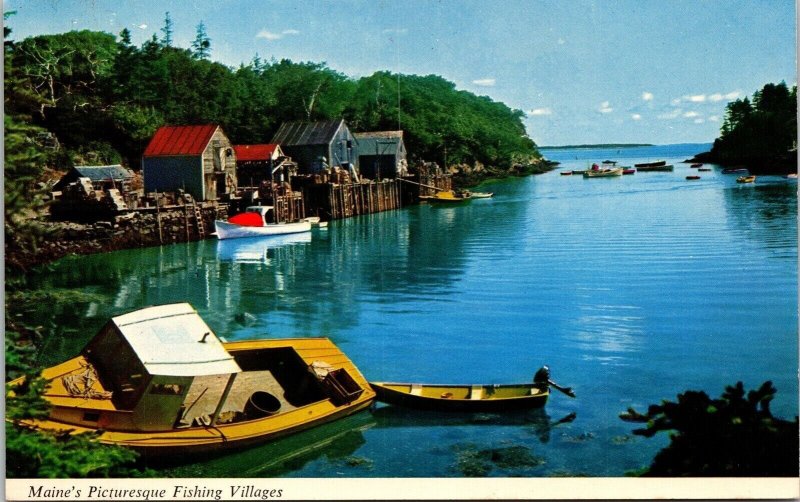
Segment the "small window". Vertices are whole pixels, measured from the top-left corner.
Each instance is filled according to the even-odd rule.
[[[171,395],[181,395],[183,391],[183,386],[176,384],[153,384],[150,390],[150,394]]]
[[[85,422],[98,422],[100,417],[100,414],[96,412],[85,412],[82,420]]]

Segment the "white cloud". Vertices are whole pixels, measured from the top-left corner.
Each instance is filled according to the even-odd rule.
[[[688,118],[698,117],[700,115],[698,112],[692,111],[688,111],[683,114],[683,117]]]
[[[296,35],[300,34],[300,31],[293,29],[286,29],[279,33],[272,32],[265,29],[263,29],[256,34],[256,38],[262,38],[271,41],[282,39],[285,35]]]
[[[725,98],[731,100],[739,98],[741,94],[740,91],[734,91],[725,95]]]
[[[613,109],[610,105],[610,101],[605,101],[600,104],[600,106],[598,110],[600,113],[609,113],[613,111]]]
[[[709,115],[708,120],[712,122],[717,122],[719,121],[719,117],[717,116],[710,116]]]
[[[681,109],[676,109],[669,112],[664,113],[657,116],[660,119],[668,119],[666,120],[674,119],[680,116],[682,111]]]
[[[706,95],[704,94],[700,94],[698,95],[694,95],[686,96],[683,98],[687,100],[687,101],[696,103],[705,102],[706,100]]]
[[[708,100],[714,102],[718,102],[723,100],[724,96],[720,93],[716,93],[709,95]]]
[[[551,115],[553,111],[549,108],[543,107],[545,108],[538,108],[530,110],[527,114],[530,116],[538,116]]]
[[[695,124],[699,124],[704,123],[705,120],[702,118],[698,118],[693,121]]]
[[[654,95],[650,92],[645,91],[645,92],[642,93],[642,100],[647,101],[652,101],[654,97]]]
[[[635,113],[631,115],[631,117],[632,119],[637,121],[642,119],[640,118],[642,118],[640,114],[636,113]]]
[[[485,78],[481,79],[473,80],[472,83],[478,86],[486,87],[490,87],[495,85],[496,81],[496,79],[492,78]]]
[[[148,25],[143,23],[137,26],[137,27],[142,30],[143,30],[147,29]]]

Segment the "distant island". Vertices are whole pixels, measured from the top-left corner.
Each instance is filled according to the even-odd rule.
[[[539,146],[539,149],[548,149],[552,150],[569,149],[578,149],[582,148],[586,149],[593,148],[625,148],[638,147],[655,146],[652,144],[629,144],[589,144],[573,145],[551,146]]]

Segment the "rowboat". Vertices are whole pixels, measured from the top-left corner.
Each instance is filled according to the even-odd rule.
[[[630,168],[623,168],[623,170],[622,174],[625,175],[632,175],[636,173],[636,169]]]
[[[294,222],[269,223],[275,209],[271,206],[251,206],[246,208],[245,212],[231,217],[227,222],[218,220],[214,221],[217,239],[226,239],[265,236],[280,235],[310,231],[312,226],[311,218]]]
[[[451,190],[446,190],[442,191],[438,191],[435,195],[429,196],[420,196],[418,199],[430,202],[455,203],[462,202],[469,200],[470,196],[467,194],[457,194]]]
[[[573,171],[562,171],[559,173],[563,176],[568,176],[573,174]]]
[[[694,163],[689,166],[692,168],[698,168],[703,166],[703,164],[701,163]]]
[[[666,161],[662,160],[658,161],[650,162],[646,163],[642,163],[634,164],[634,167],[638,168],[647,167],[653,167],[664,166],[666,165]]]
[[[746,168],[726,168],[722,170],[723,175],[724,174],[732,174],[749,173],[748,169]]]
[[[271,440],[347,416],[369,407],[376,394],[353,363],[328,338],[276,339],[227,342],[217,337],[189,304],[180,303],[146,308],[112,318],[75,358],[42,371],[42,376],[49,384],[43,396],[52,406],[48,418],[16,420],[18,425],[58,434],[97,433],[97,439],[104,444],[130,447],[147,456],[158,457],[224,451]],[[23,383],[24,377],[10,382],[11,390]]]
[[[551,385],[574,398],[572,389],[559,386],[550,380],[549,369],[545,366],[536,372],[533,383],[496,385],[422,384],[410,383],[370,382],[378,401],[396,405],[422,409],[445,411],[506,411],[518,409],[535,408],[544,406],[549,396]]]
[[[621,176],[623,175],[623,168],[608,168],[592,169],[584,171],[583,176],[587,178],[610,177]]]
[[[698,180],[702,178],[698,175],[688,175],[690,176],[686,176],[686,180]]]
[[[651,165],[641,166],[637,164],[636,167],[639,172],[662,172],[673,171],[675,165],[658,164],[660,165]]]
[[[698,171],[703,172],[709,172],[713,170],[710,168],[699,168]]]
[[[470,192],[470,194],[471,198],[475,199],[490,198],[494,196],[493,192]]]
[[[747,175],[749,176],[741,176],[736,179],[737,183],[754,183],[756,180],[756,176],[752,175]]]

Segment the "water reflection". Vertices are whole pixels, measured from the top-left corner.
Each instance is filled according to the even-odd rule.
[[[442,427],[465,426],[485,427],[500,426],[512,426],[526,428],[543,443],[547,443],[554,428],[562,424],[573,422],[577,415],[575,411],[555,420],[551,418],[544,407],[530,410],[495,413],[465,413],[441,412],[413,409],[392,405],[380,406],[373,410],[373,415],[376,421],[376,429],[382,429],[400,427]]]
[[[278,249],[287,245],[302,244],[306,244],[311,242],[312,236],[310,232],[299,233],[279,236],[246,238],[221,240],[217,242],[217,256],[220,261],[230,261],[240,263],[258,263],[269,264],[269,251]]]
[[[757,180],[756,184],[741,184],[732,186],[723,191],[728,220],[736,230],[770,248],[784,247],[793,249],[797,242],[797,181],[780,178],[762,177]],[[791,225],[791,232],[786,232],[787,224]]]
[[[233,452],[227,452],[212,458],[204,457],[200,463],[197,458],[182,459],[185,465],[167,465],[154,462],[150,464],[169,477],[193,478],[198,477],[225,477],[246,478],[282,476],[297,470],[317,460],[325,458],[328,464],[337,464],[341,467],[348,465],[356,467],[360,459],[351,458],[366,442],[363,433],[375,425],[376,421],[367,410],[348,417],[267,444]],[[357,473],[348,472],[351,476]]]

